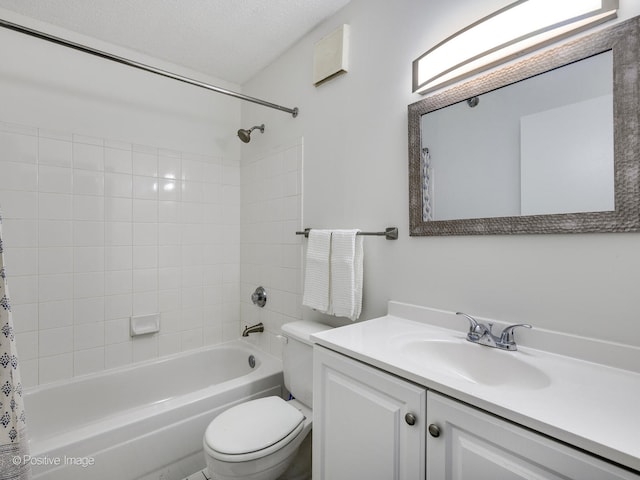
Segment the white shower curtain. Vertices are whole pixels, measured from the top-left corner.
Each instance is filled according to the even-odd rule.
[[[433,178],[433,169],[431,161],[431,155],[429,150],[427,147],[423,147],[421,156],[422,164],[422,213],[423,211],[422,220],[425,222],[434,220],[433,197],[434,193]]]
[[[27,457],[28,449],[25,413],[23,399],[23,389],[20,378],[11,310],[4,263],[2,236],[2,217],[0,211],[0,480],[26,480],[31,478],[30,467]]]

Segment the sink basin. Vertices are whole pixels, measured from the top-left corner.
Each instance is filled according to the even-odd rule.
[[[405,359],[423,366],[446,374],[453,375],[474,383],[490,386],[499,386],[535,389],[544,388],[550,384],[550,378],[541,370],[519,358],[522,353],[505,351],[476,344],[463,340],[457,341],[423,339],[419,340],[408,340],[404,342],[400,349]]]

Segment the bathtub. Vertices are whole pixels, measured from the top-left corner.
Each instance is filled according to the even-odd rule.
[[[256,350],[248,343],[239,340],[218,345],[51,384],[27,389],[25,399],[31,458],[20,459],[31,464],[35,480],[134,480],[178,480],[205,467],[202,440],[205,429],[212,419],[230,406],[253,398],[282,394],[282,366],[279,360]],[[255,357],[255,368],[249,365],[250,354]]]

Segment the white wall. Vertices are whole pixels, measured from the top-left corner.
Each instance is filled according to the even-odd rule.
[[[636,233],[614,234],[428,237],[412,238],[408,237],[407,106],[423,97],[411,94],[411,61],[451,33],[510,2],[505,0],[455,0],[444,2],[433,0],[355,0],[348,6],[303,39],[243,87],[245,93],[300,108],[299,118],[247,104],[242,106],[243,124],[266,123],[268,129],[260,140],[262,147],[280,145],[293,136],[305,138],[303,197],[304,226],[322,228],[357,227],[372,231],[396,224],[400,229],[400,240],[393,242],[368,237],[365,242],[365,276],[363,320],[384,314],[389,299],[470,313],[510,322],[528,322],[538,327],[640,346],[640,298],[636,293],[640,280],[640,235]],[[351,25],[350,72],[317,88],[311,86],[313,43],[345,22]],[[632,0],[620,0],[619,21],[640,14],[640,5]],[[316,319],[319,315],[304,308],[304,317]],[[339,324],[342,320],[324,318]],[[460,321],[460,330],[467,326]]]
[[[581,102],[522,117],[520,122],[521,134],[521,211],[523,215],[607,211],[615,210],[613,115],[613,95],[609,94]]]
[[[24,384],[35,385],[231,339],[239,336],[240,192],[240,143],[235,136],[240,124],[240,101],[0,28],[0,203],[3,209],[7,267]],[[240,88],[109,45],[20,18],[3,11],[3,17],[133,59],[234,90]],[[160,334],[130,339],[128,332],[129,315],[162,312]]]

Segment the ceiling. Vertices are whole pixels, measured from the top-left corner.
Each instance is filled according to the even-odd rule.
[[[349,0],[47,0],[0,0],[0,7],[28,17],[121,46],[237,84],[242,84],[274,60],[313,28],[347,4]]]

